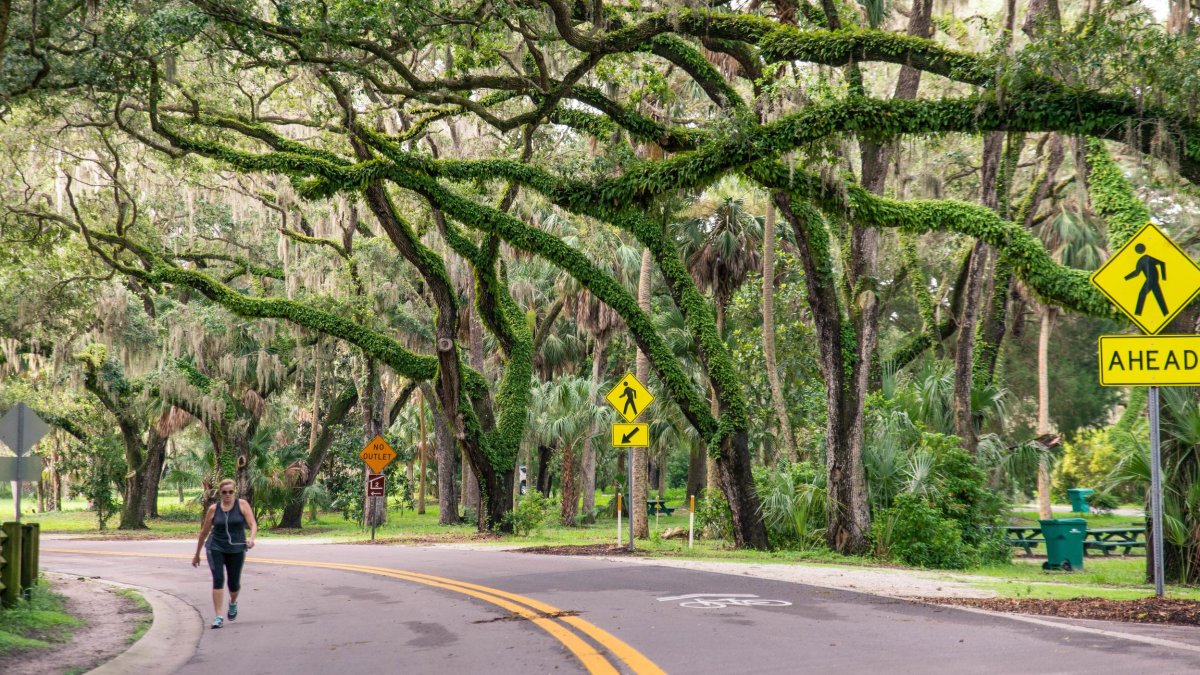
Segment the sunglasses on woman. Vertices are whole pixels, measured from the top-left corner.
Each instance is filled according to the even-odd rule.
[[[221,493],[219,494],[227,495],[231,495],[235,493],[231,490],[223,490],[219,492]]]

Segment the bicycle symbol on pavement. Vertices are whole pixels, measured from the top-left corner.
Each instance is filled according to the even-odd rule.
[[[683,600],[679,603],[681,607],[703,609],[721,609],[729,607],[778,607],[789,606],[793,603],[781,600],[767,599],[751,594],[733,594],[700,593],[658,598],[660,602]]]

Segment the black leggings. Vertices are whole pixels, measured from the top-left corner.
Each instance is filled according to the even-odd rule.
[[[245,558],[245,553],[227,553],[206,548],[208,562],[213,578],[213,590],[221,590],[225,585],[225,570],[228,570],[228,590],[237,593],[240,589],[240,578]]]

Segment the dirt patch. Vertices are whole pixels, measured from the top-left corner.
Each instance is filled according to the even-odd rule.
[[[1055,600],[1020,598],[1015,599],[993,598],[988,599],[968,598],[920,598],[920,600],[937,604],[958,605],[1004,612],[1041,615],[1068,618],[1195,626],[1200,626],[1200,602],[1180,599],[1150,598],[1127,600],[1117,600],[1087,597],[1080,597],[1067,600]]]
[[[514,549],[515,552],[551,555],[584,556],[623,556],[632,555],[627,545],[607,544],[592,544],[586,545],[540,546]]]
[[[65,596],[64,610],[84,622],[82,627],[76,629],[70,642],[47,649],[13,652],[0,658],[0,671],[8,675],[57,675],[70,671],[85,671],[97,666],[129,648],[131,636],[144,612],[133,600],[118,595],[108,586],[83,577],[56,577],[51,580],[53,590]]]
[[[388,544],[431,545],[436,544],[496,541],[503,539],[501,535],[490,533],[471,533],[467,534],[421,535],[381,538],[343,542],[338,543],[361,545],[377,545]]]

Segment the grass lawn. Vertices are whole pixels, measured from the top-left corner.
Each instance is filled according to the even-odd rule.
[[[30,599],[13,608],[0,610],[0,655],[22,649],[46,648],[69,640],[75,627],[80,625],[80,621],[63,611],[63,597],[51,591],[46,582],[42,580],[32,591]]]
[[[1145,527],[1145,519],[1134,516],[1110,514],[1083,513],[1055,513],[1055,518],[1083,518],[1087,520],[1089,527],[1096,528],[1129,527],[1134,526]],[[1037,526],[1040,514],[1036,511],[1011,511],[1010,516],[1013,525],[1026,525]]]

